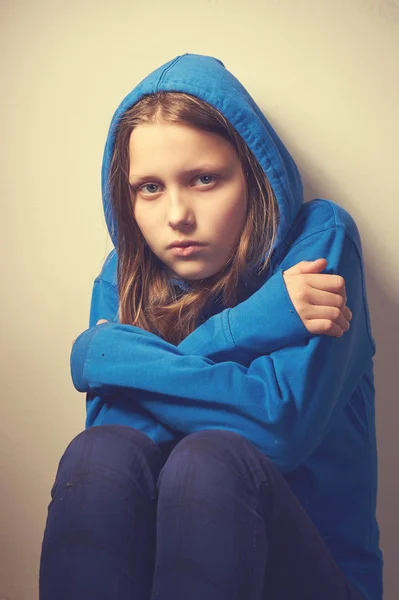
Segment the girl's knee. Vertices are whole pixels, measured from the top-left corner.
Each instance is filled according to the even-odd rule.
[[[245,477],[245,460],[246,452],[251,452],[252,445],[240,435],[226,430],[201,430],[185,437],[173,449],[161,472],[159,485],[170,483],[172,487],[180,483],[187,487],[189,481],[198,483],[200,479],[204,485],[212,480],[217,486],[217,482],[230,477],[235,479]]]
[[[122,452],[126,448],[131,455],[136,451],[145,451],[155,445],[147,435],[140,431],[130,427],[122,425],[104,425],[102,426],[94,426],[79,433],[68,445],[60,461],[60,466],[68,458],[77,459],[82,462],[100,455],[111,457]]]
[[[132,475],[135,469],[143,470],[147,463],[153,463],[156,459],[159,452],[158,448],[146,434],[131,427],[119,425],[105,425],[92,427],[81,432],[69,443],[59,462],[56,478],[51,493],[53,497],[58,484],[67,481],[69,486],[78,480],[82,481],[88,478],[104,477],[104,473],[108,473],[111,478],[115,474],[118,478],[122,475],[127,478]]]
[[[158,484],[159,493],[175,495],[177,489],[184,490],[191,496],[190,489],[200,491],[206,490],[210,495],[220,495],[228,488],[236,493],[248,494],[255,497],[262,486],[262,482],[267,480],[272,486],[276,470],[271,461],[265,456],[252,444],[240,434],[226,430],[202,430],[187,436],[176,445],[162,469]]]
[[[125,425],[102,425],[100,426],[94,426],[81,432],[72,440],[67,448],[67,450],[72,446],[79,446],[83,439],[89,439],[91,443],[101,443],[106,439],[111,439],[118,440],[122,443],[133,443],[144,448],[155,445],[153,441],[144,433],[141,431]]]
[[[222,456],[226,461],[230,456],[231,460],[238,453],[242,453],[255,449],[244,437],[239,434],[228,430],[212,429],[210,430],[201,430],[191,434],[182,439],[173,450],[171,457],[176,454],[184,453],[187,457],[196,454],[206,455],[209,457],[213,456],[221,458]]]

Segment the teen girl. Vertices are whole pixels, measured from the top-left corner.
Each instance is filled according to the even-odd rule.
[[[322,198],[303,204],[303,186],[295,163],[252,98],[219,59],[187,53],[163,65],[143,80],[121,103],[111,123],[103,161],[103,198],[106,221],[115,246],[94,283],[89,326],[74,342],[70,363],[74,385],[87,399],[87,427],[69,445],[61,459],[51,496],[41,556],[40,600],[380,600],[382,563],[376,517],[377,469],[374,406],[373,361],[375,346],[370,327],[360,238],[355,222],[343,208]]]

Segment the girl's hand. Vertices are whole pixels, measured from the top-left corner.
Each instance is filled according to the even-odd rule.
[[[290,297],[298,314],[308,331],[313,334],[323,334],[335,337],[341,337],[349,328],[349,322],[353,316],[346,304],[345,280],[341,276],[332,274],[321,274],[320,271],[324,270],[327,265],[327,260],[322,258],[312,262],[304,261],[300,262],[282,273]]]
[[[108,322],[108,321],[104,319],[99,319],[101,320],[97,321],[96,326],[100,324]],[[77,338],[75,338],[72,343],[72,347],[73,346]]]

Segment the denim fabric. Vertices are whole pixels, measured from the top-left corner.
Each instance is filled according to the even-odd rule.
[[[189,435],[177,443],[157,445],[142,432],[126,426],[107,425],[87,429],[74,438],[61,458],[51,496],[43,541],[40,568],[40,600],[329,600],[361,600],[360,596],[347,582],[312,523],[291,491],[285,479],[262,453],[240,435],[224,430],[205,430]]]

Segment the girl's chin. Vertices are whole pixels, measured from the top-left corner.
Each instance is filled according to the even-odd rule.
[[[199,268],[195,269],[191,268],[181,268],[172,271],[175,276],[182,279],[186,280],[191,281],[199,280],[208,278],[216,274],[220,269],[215,268],[213,269],[209,268]]]
[[[213,272],[209,273],[206,272],[202,273],[191,274],[183,273],[176,273],[176,276],[181,279],[188,281],[196,281],[205,279],[210,277],[215,274]]]

